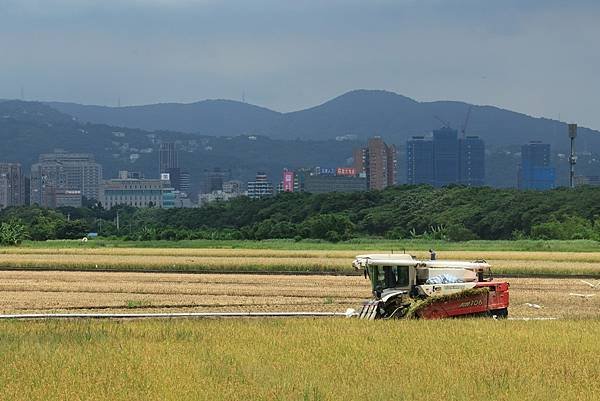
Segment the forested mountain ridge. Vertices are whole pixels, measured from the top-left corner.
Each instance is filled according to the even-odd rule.
[[[344,94],[317,106],[294,112],[282,113],[245,103],[228,100],[209,100],[188,104],[170,103],[122,107],[90,106],[68,103],[48,102],[51,106],[82,121],[149,130],[170,130],[214,136],[263,135],[276,139],[299,139],[324,140],[352,134],[363,140],[374,135],[381,135],[388,141],[400,145],[413,135],[424,135],[446,123],[461,132],[470,107],[470,116],[466,129],[467,135],[480,135],[490,147],[503,147],[522,144],[532,140],[540,140],[550,143],[557,150],[566,150],[569,143],[565,123],[545,118],[536,118],[520,113],[491,106],[471,105],[463,102],[449,101],[420,102],[392,92],[377,90],[355,90]],[[581,127],[578,148],[584,152],[600,145],[600,132]]]

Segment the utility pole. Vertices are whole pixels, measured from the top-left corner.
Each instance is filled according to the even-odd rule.
[[[568,124],[568,132],[570,140],[570,154],[569,158],[570,170],[570,188],[575,188],[575,166],[577,158],[575,154],[575,139],[577,135],[577,124]]]
[[[118,232],[120,229],[119,213],[117,210],[116,219],[116,226]]]

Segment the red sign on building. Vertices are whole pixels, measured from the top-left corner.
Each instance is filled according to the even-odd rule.
[[[283,174],[283,191],[286,192],[294,192],[294,172],[292,171],[284,171]]]
[[[338,167],[336,170],[336,175],[341,176],[356,176],[356,170],[355,168],[345,167]]]

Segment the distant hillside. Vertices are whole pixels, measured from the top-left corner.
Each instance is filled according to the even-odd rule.
[[[252,134],[268,136],[275,139],[303,139],[322,140],[350,134],[362,139],[379,134],[392,143],[403,144],[410,136],[426,134],[441,126],[443,120],[460,131],[463,126],[470,104],[452,101],[420,102],[391,92],[374,90],[356,90],[340,96],[318,106],[295,112],[281,113],[244,103],[224,100],[210,100],[188,104],[175,103],[128,107],[85,106],[71,103],[48,103],[53,107],[82,121],[150,130],[172,130],[205,135],[232,136]],[[503,147],[522,144],[532,140],[541,140],[551,143],[556,150],[566,150],[568,143],[565,124],[554,120],[536,118],[519,113],[490,106],[473,106],[466,134],[482,136],[490,147]],[[581,128],[578,148],[583,151],[592,150],[600,145],[600,132]]]
[[[167,103],[142,106],[112,107],[85,105],[70,103],[51,102],[47,103],[57,110],[75,117],[81,121],[148,130],[166,130],[217,136],[244,135],[265,132],[282,114],[264,108],[240,102],[227,100],[207,100],[188,104]]]
[[[280,181],[282,168],[294,168],[314,166],[334,166],[345,165],[346,159],[350,157],[356,142],[312,141],[285,141],[256,136],[214,137],[163,131],[150,132],[137,129],[114,127],[102,124],[82,123],[42,103],[15,101],[0,101],[0,161],[21,162],[27,170],[37,159],[39,154],[51,152],[55,149],[63,149],[68,151],[92,153],[104,167],[105,177],[114,177],[119,170],[142,171],[148,177],[156,177],[158,173],[158,148],[161,141],[175,141],[180,152],[180,162],[183,168],[189,170],[195,185],[199,185],[203,170],[218,167],[232,170],[233,178],[248,180],[258,171],[267,171],[274,182]]]

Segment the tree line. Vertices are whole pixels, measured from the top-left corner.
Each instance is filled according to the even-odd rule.
[[[364,236],[398,239],[422,238],[454,241],[510,239],[587,239],[600,240],[600,188],[580,187],[573,190],[562,188],[544,192],[455,186],[436,188],[425,186],[397,186],[381,191],[319,194],[297,193],[284,193],[272,198],[257,200],[242,197],[226,202],[216,202],[199,208],[185,209],[139,209],[122,206],[107,210],[100,205],[78,208],[44,209],[36,206],[7,208],[0,212],[0,242],[4,244],[17,243],[24,239],[36,240],[81,238],[93,231],[101,236],[133,240],[234,239],[260,240],[281,238],[300,239],[320,239],[334,242]]]

